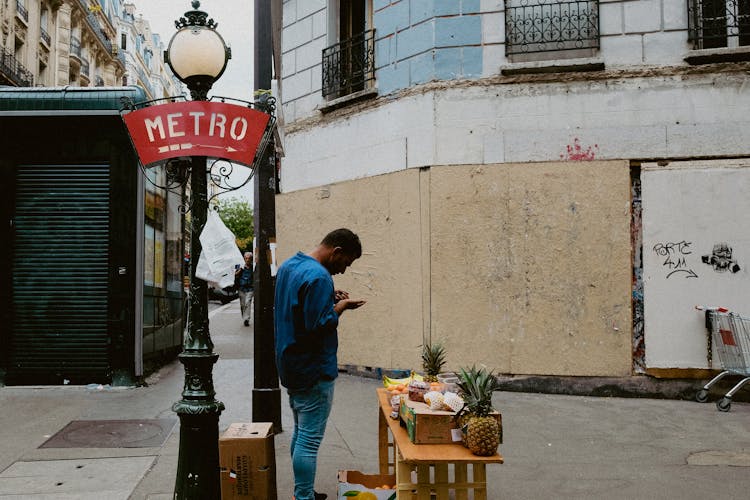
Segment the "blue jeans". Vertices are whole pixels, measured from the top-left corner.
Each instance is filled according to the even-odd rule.
[[[294,416],[294,429],[291,440],[291,448],[292,466],[295,480],[294,495],[296,500],[314,500],[314,484],[316,471],[318,450],[323,438],[327,422],[332,406],[334,390],[334,381],[326,381],[320,380],[311,388],[304,391],[289,391],[289,402]]]

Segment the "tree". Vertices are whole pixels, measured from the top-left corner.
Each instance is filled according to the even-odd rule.
[[[236,239],[237,245],[241,252],[252,251],[252,247],[254,234],[254,218],[253,209],[247,201],[233,197],[226,199],[219,199],[217,203],[218,211],[220,217],[224,223],[234,234]]]

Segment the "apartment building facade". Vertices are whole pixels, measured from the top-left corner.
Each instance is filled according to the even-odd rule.
[[[0,160],[0,176],[5,190],[1,213],[11,222],[6,228],[6,270],[2,275],[4,303],[0,336],[8,347],[0,358],[0,384],[87,382],[130,384],[154,365],[181,351],[184,321],[183,260],[184,214],[179,210],[184,198],[162,188],[164,172],[141,169],[119,115],[124,98],[136,103],[183,94],[178,80],[167,71],[162,58],[163,44],[144,18],[136,16],[133,5],[119,0],[77,1],[0,1],[0,127],[4,154]],[[39,273],[57,277],[40,286]]]
[[[0,2],[0,85],[51,87],[68,85],[86,87],[138,85],[143,87],[150,99],[183,94],[181,84],[167,69],[162,56],[164,45],[159,35],[151,32],[149,22],[136,14],[134,5],[120,0],[15,0]]]
[[[369,302],[341,324],[339,363],[387,368],[418,367],[421,344],[441,340],[447,347],[450,368],[482,363],[502,374],[621,376],[645,374],[661,377],[702,376],[719,361],[711,359],[703,317],[693,307],[700,304],[722,305],[748,314],[744,298],[750,290],[750,230],[743,193],[750,189],[750,129],[746,110],[750,107],[750,3],[746,0],[284,0],[283,6],[278,83],[284,144],[277,209],[278,252],[281,259],[315,244],[326,231],[344,225],[360,233],[366,253],[336,285]]]

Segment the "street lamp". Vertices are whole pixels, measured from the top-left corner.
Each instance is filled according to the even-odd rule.
[[[207,156],[193,156],[191,160],[191,222],[189,311],[183,351],[178,357],[184,366],[185,374],[182,398],[171,407],[180,417],[180,436],[178,464],[174,499],[220,499],[218,435],[219,417],[225,405],[215,399],[212,370],[217,359],[209,333],[207,283],[196,277],[196,269],[202,249],[199,236],[206,222],[208,206],[207,193]],[[206,100],[209,89],[224,71],[231,52],[215,29],[217,25],[205,12],[198,10],[200,1],[192,1],[192,9],[175,23],[177,30],[170,41],[165,59],[176,76],[187,85],[193,100]]]

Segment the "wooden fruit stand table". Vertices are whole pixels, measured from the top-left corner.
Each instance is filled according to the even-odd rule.
[[[391,412],[390,395],[385,388],[377,389],[380,409],[378,429],[379,449],[379,466],[381,474],[392,474],[395,469],[396,478],[397,498],[403,500],[430,500],[432,495],[438,500],[448,500],[450,491],[454,492],[455,500],[465,500],[469,498],[469,492],[473,491],[473,499],[478,500],[487,500],[486,477],[486,464],[491,463],[503,464],[503,457],[498,453],[488,457],[474,455],[460,443],[454,444],[415,444],[411,442],[405,429],[400,426],[399,420],[390,417]],[[416,483],[413,478],[412,471],[416,472]],[[469,470],[472,476],[469,480]]]

